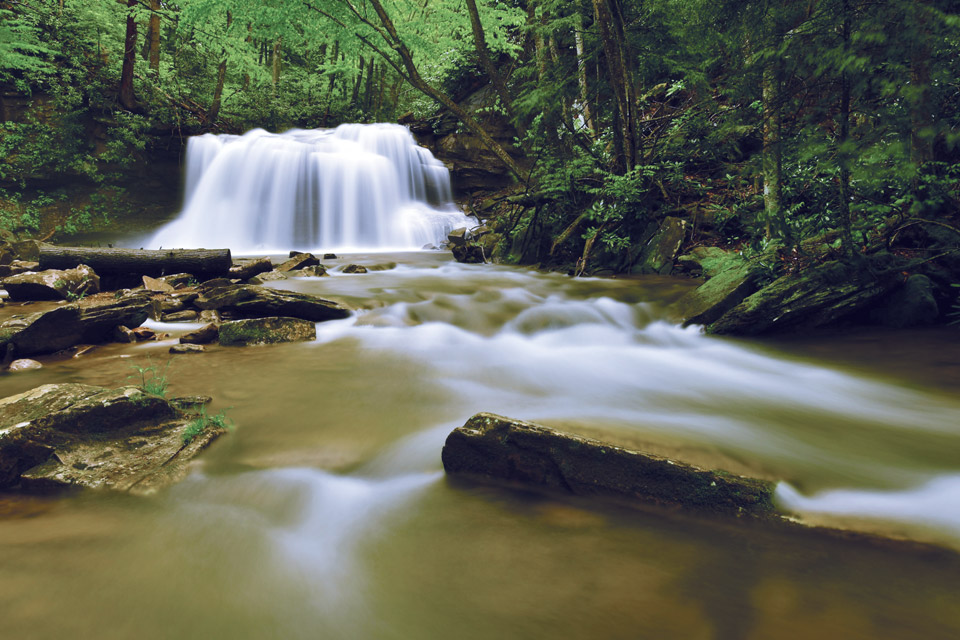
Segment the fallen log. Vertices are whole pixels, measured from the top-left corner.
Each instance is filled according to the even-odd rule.
[[[111,275],[134,274],[156,277],[168,274],[185,272],[201,278],[227,275],[233,263],[229,249],[197,249],[151,250],[115,248],[55,247],[41,247],[39,257],[40,269],[70,269],[82,264],[90,266],[99,275]]]

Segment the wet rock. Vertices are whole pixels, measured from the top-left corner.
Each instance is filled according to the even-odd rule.
[[[726,251],[719,247],[696,247],[676,260],[690,271],[699,271],[703,276],[708,278],[734,267],[743,265],[746,261],[741,255]]]
[[[447,237],[449,243],[453,246],[460,246],[466,244],[467,240],[468,240],[466,227],[461,227],[450,232]]]
[[[171,286],[175,289],[179,289],[197,284],[197,279],[193,274],[187,273],[180,273],[157,277],[156,279]]]
[[[472,264],[485,262],[485,257],[483,247],[478,244],[470,243],[471,244],[457,245],[452,247],[452,253],[454,258],[459,262]]]
[[[713,275],[708,281],[686,295],[678,301],[677,306],[684,320],[684,325],[697,324],[708,324],[714,322],[757,290],[761,272],[751,264],[744,262]]]
[[[805,273],[782,276],[749,296],[708,326],[708,332],[718,334],[743,335],[757,335],[787,331],[808,330],[831,325],[852,317],[876,303],[896,287],[897,282],[892,275],[877,277],[866,268],[856,269],[834,260],[809,268]]]
[[[669,275],[672,270],[674,261],[686,235],[686,221],[675,217],[667,216],[661,223],[657,231],[644,247],[637,262],[630,271],[635,274],[652,274]]]
[[[192,354],[205,352],[205,347],[200,344],[192,344],[186,343],[184,344],[180,344],[172,345],[169,349],[169,353],[174,354]]]
[[[185,306],[183,301],[173,298],[167,298],[159,301],[159,307],[161,315],[172,313],[183,310]]]
[[[327,253],[323,254],[323,259],[326,260],[334,260],[339,259],[337,255],[333,253]]]
[[[234,260],[234,265],[229,271],[229,278],[234,279],[246,280],[265,272],[273,271],[273,263],[267,258],[257,258],[255,259],[242,259]]]
[[[248,284],[261,284],[267,282],[284,280],[288,279],[289,274],[275,270],[271,271],[265,272],[248,279]]]
[[[350,264],[342,268],[341,272],[347,274],[362,274],[367,273],[368,269],[364,266],[356,264]]]
[[[39,262],[35,261],[19,260],[15,260],[9,265],[10,273],[12,275],[29,272],[36,272],[39,268]]]
[[[171,284],[159,279],[144,275],[142,278],[144,288],[148,291],[168,293],[173,292],[176,288]]]
[[[137,342],[148,341],[156,338],[156,332],[146,327],[138,327],[131,330]]]
[[[0,489],[17,488],[32,491],[60,491],[79,488],[105,489],[140,494],[150,493],[185,477],[188,462],[226,430],[209,423],[196,437],[188,441],[184,434],[192,418],[167,401],[132,387],[110,389],[80,384],[67,383],[46,385],[0,400]]]
[[[230,346],[241,346],[271,344],[287,342],[310,341],[316,339],[316,328],[313,322],[291,317],[268,317],[226,322],[219,326],[219,340],[221,345]]]
[[[397,264],[396,262],[386,262],[384,263],[379,263],[371,265],[366,265],[366,269],[369,271],[384,271],[391,270],[396,268]]]
[[[927,276],[919,274],[913,274],[903,284],[881,302],[879,307],[871,313],[871,319],[885,326],[900,328],[931,325],[938,320],[940,313],[934,294],[934,286],[932,282]]]
[[[33,239],[26,239],[11,243],[12,251],[18,256],[20,260],[25,261],[35,262],[39,260],[39,251],[41,246],[53,246]]]
[[[11,372],[18,372],[41,369],[43,366],[40,362],[30,359],[17,359],[10,363],[8,370]]]
[[[218,311],[214,310],[203,310],[200,314],[198,320],[203,323],[212,323],[216,324],[222,321],[221,315]]]
[[[102,343],[112,341],[116,326],[137,327],[147,319],[151,305],[149,294],[142,290],[116,299],[111,297],[91,299],[64,305],[52,310],[12,318],[0,324],[0,348],[8,344],[13,344],[19,357],[55,352],[83,343]]]
[[[201,412],[206,405],[212,402],[212,397],[208,396],[182,396],[170,399],[170,404],[178,410],[192,415]]]
[[[100,279],[91,268],[85,265],[81,265],[74,269],[62,270],[51,269],[39,272],[27,272],[5,278],[0,282],[0,286],[7,290],[11,300],[51,300],[76,298],[100,292]]]
[[[282,272],[288,272],[301,269],[319,264],[319,259],[311,253],[297,253],[288,260],[276,268],[277,271]]]
[[[772,500],[774,487],[771,483],[718,471],[701,469],[659,456],[622,448],[607,443],[488,413],[481,413],[474,416],[448,436],[442,452],[442,460],[446,473],[522,484],[582,496],[595,496],[638,503],[661,505],[709,513],[766,517],[774,515]]]
[[[137,342],[137,337],[134,332],[125,326],[120,325],[115,328],[113,337],[115,342],[122,343],[133,343]]]
[[[310,266],[291,273],[294,277],[324,277],[329,275],[325,266],[317,264],[319,265]]]
[[[180,339],[180,343],[185,344],[195,344],[200,345],[213,343],[218,339],[219,331],[217,324],[210,323],[194,331],[184,334]]]
[[[340,303],[305,294],[287,291],[283,291],[252,285],[230,285],[203,290],[194,304],[203,311],[210,309],[230,313],[233,317],[240,318],[274,317],[279,316],[297,318],[317,322],[348,317],[352,311]]]
[[[191,322],[197,320],[199,313],[193,310],[186,310],[162,315],[163,321],[168,322]]]

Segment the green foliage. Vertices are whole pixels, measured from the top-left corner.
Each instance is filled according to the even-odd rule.
[[[172,360],[168,360],[165,364],[159,365],[149,360],[147,366],[142,366],[134,364],[130,366],[137,372],[132,377],[139,377],[139,388],[147,394],[153,396],[161,398],[165,398],[168,391],[169,382],[168,377],[168,370]]]
[[[182,440],[184,445],[188,444],[207,429],[214,428],[232,430],[233,426],[233,422],[226,416],[225,409],[214,415],[207,415],[206,406],[202,406],[199,415],[189,422],[182,434]]]

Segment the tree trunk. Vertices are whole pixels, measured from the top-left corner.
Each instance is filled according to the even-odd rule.
[[[591,133],[593,139],[597,138],[598,132],[592,117],[592,111],[590,105],[584,48],[583,41],[583,20],[578,10],[575,15],[574,33],[577,61],[578,79],[580,90],[581,112],[586,126]]]
[[[526,137],[526,128],[517,116],[510,93],[503,78],[492,62],[485,40],[485,34],[479,16],[476,0],[466,0],[468,11],[470,18],[475,47],[481,66],[493,85],[510,120],[522,140]]]
[[[226,56],[226,49],[223,47],[221,53],[222,57],[218,67],[217,81],[211,105],[207,113],[206,121],[207,127],[213,127],[216,123],[221,106],[222,95],[225,81],[227,61]],[[232,21],[232,15],[229,10],[227,13],[227,30],[229,31]]]
[[[159,77],[160,55],[160,16],[159,12],[161,8],[160,0],[150,0],[150,5],[151,13],[149,21],[149,67],[155,77]]]
[[[765,64],[762,71],[761,88],[763,111],[762,137],[763,141],[762,155],[763,177],[764,181],[763,194],[767,238],[771,237],[774,224],[779,230],[782,207],[782,152],[781,141],[782,119],[782,100],[778,62],[770,61]]]
[[[403,67],[407,73],[407,80],[412,86],[450,110],[473,133],[479,137],[484,146],[494,153],[513,174],[521,180],[526,180],[527,175],[505,149],[492,138],[473,116],[446,94],[424,80],[419,73],[411,53],[398,34],[392,20],[379,0],[370,0],[370,4],[376,13],[385,31],[382,35],[400,57]]]
[[[854,253],[851,224],[850,205],[850,160],[847,145],[849,138],[849,128],[851,93],[850,82],[847,71],[843,70],[841,74],[841,100],[839,116],[840,120],[839,145],[838,159],[840,168],[839,211],[838,220],[844,252],[849,256]],[[849,57],[851,29],[851,23],[849,7],[849,0],[841,0],[843,17],[842,32],[844,59]]]
[[[128,8],[126,22],[126,30],[124,44],[124,50],[118,99],[120,104],[126,109],[132,111],[137,110],[137,104],[133,84],[136,56],[137,26],[134,14],[134,8],[139,4],[137,0],[127,0],[126,4]]]
[[[39,253],[40,269],[70,269],[82,264],[89,266],[99,275],[112,275],[133,274],[155,276],[178,273],[189,273],[199,278],[226,275],[232,265],[230,249],[208,250],[204,249],[190,250],[183,249],[173,250],[143,250],[112,248],[52,247],[41,247]]]
[[[930,79],[929,19],[924,2],[917,1],[912,9],[917,31],[912,41],[910,72],[910,83],[917,93],[911,102],[910,110],[911,122],[911,160],[918,168],[933,159],[932,129],[935,112],[930,96],[931,77]]]
[[[618,25],[619,13],[614,11],[610,0],[593,0],[595,19],[598,26],[602,45],[607,64],[608,79],[616,101],[619,130],[616,137],[620,141],[616,163],[622,172],[630,171],[635,164],[636,147],[635,124],[635,108],[633,104],[633,90],[631,84],[626,50],[622,38],[622,27]]]
[[[281,57],[282,37],[278,37],[274,43],[272,51],[271,64],[271,79],[273,87],[273,93],[276,95],[280,79],[281,69]]]

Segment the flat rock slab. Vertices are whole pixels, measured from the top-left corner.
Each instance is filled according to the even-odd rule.
[[[312,322],[296,318],[276,317],[270,317],[224,322],[219,327],[219,341],[222,346],[240,346],[274,344],[288,342],[311,341],[316,339],[316,325]]]
[[[701,512],[740,516],[745,515],[765,518],[776,515],[772,500],[774,486],[768,482],[719,471],[705,470],[658,456],[615,446],[607,443],[488,413],[481,413],[474,416],[448,436],[442,452],[443,465],[447,473],[523,484],[583,496],[599,496],[627,501],[676,507]]]
[[[82,488],[103,489],[140,494],[150,493],[180,480],[187,474],[187,463],[215,439],[226,431],[211,424],[192,439],[183,434],[196,416],[195,410],[178,408],[175,402],[147,394],[135,386],[112,389],[73,383],[44,385],[23,393],[0,400],[0,489],[20,488],[24,490],[48,492]]]
[[[271,289],[255,285],[225,284],[218,284],[211,287],[203,286],[200,291],[200,295],[194,303],[196,307],[202,310],[216,310],[240,318],[285,317],[298,318],[314,322],[345,318],[351,314],[351,310],[340,303],[301,293]]]

